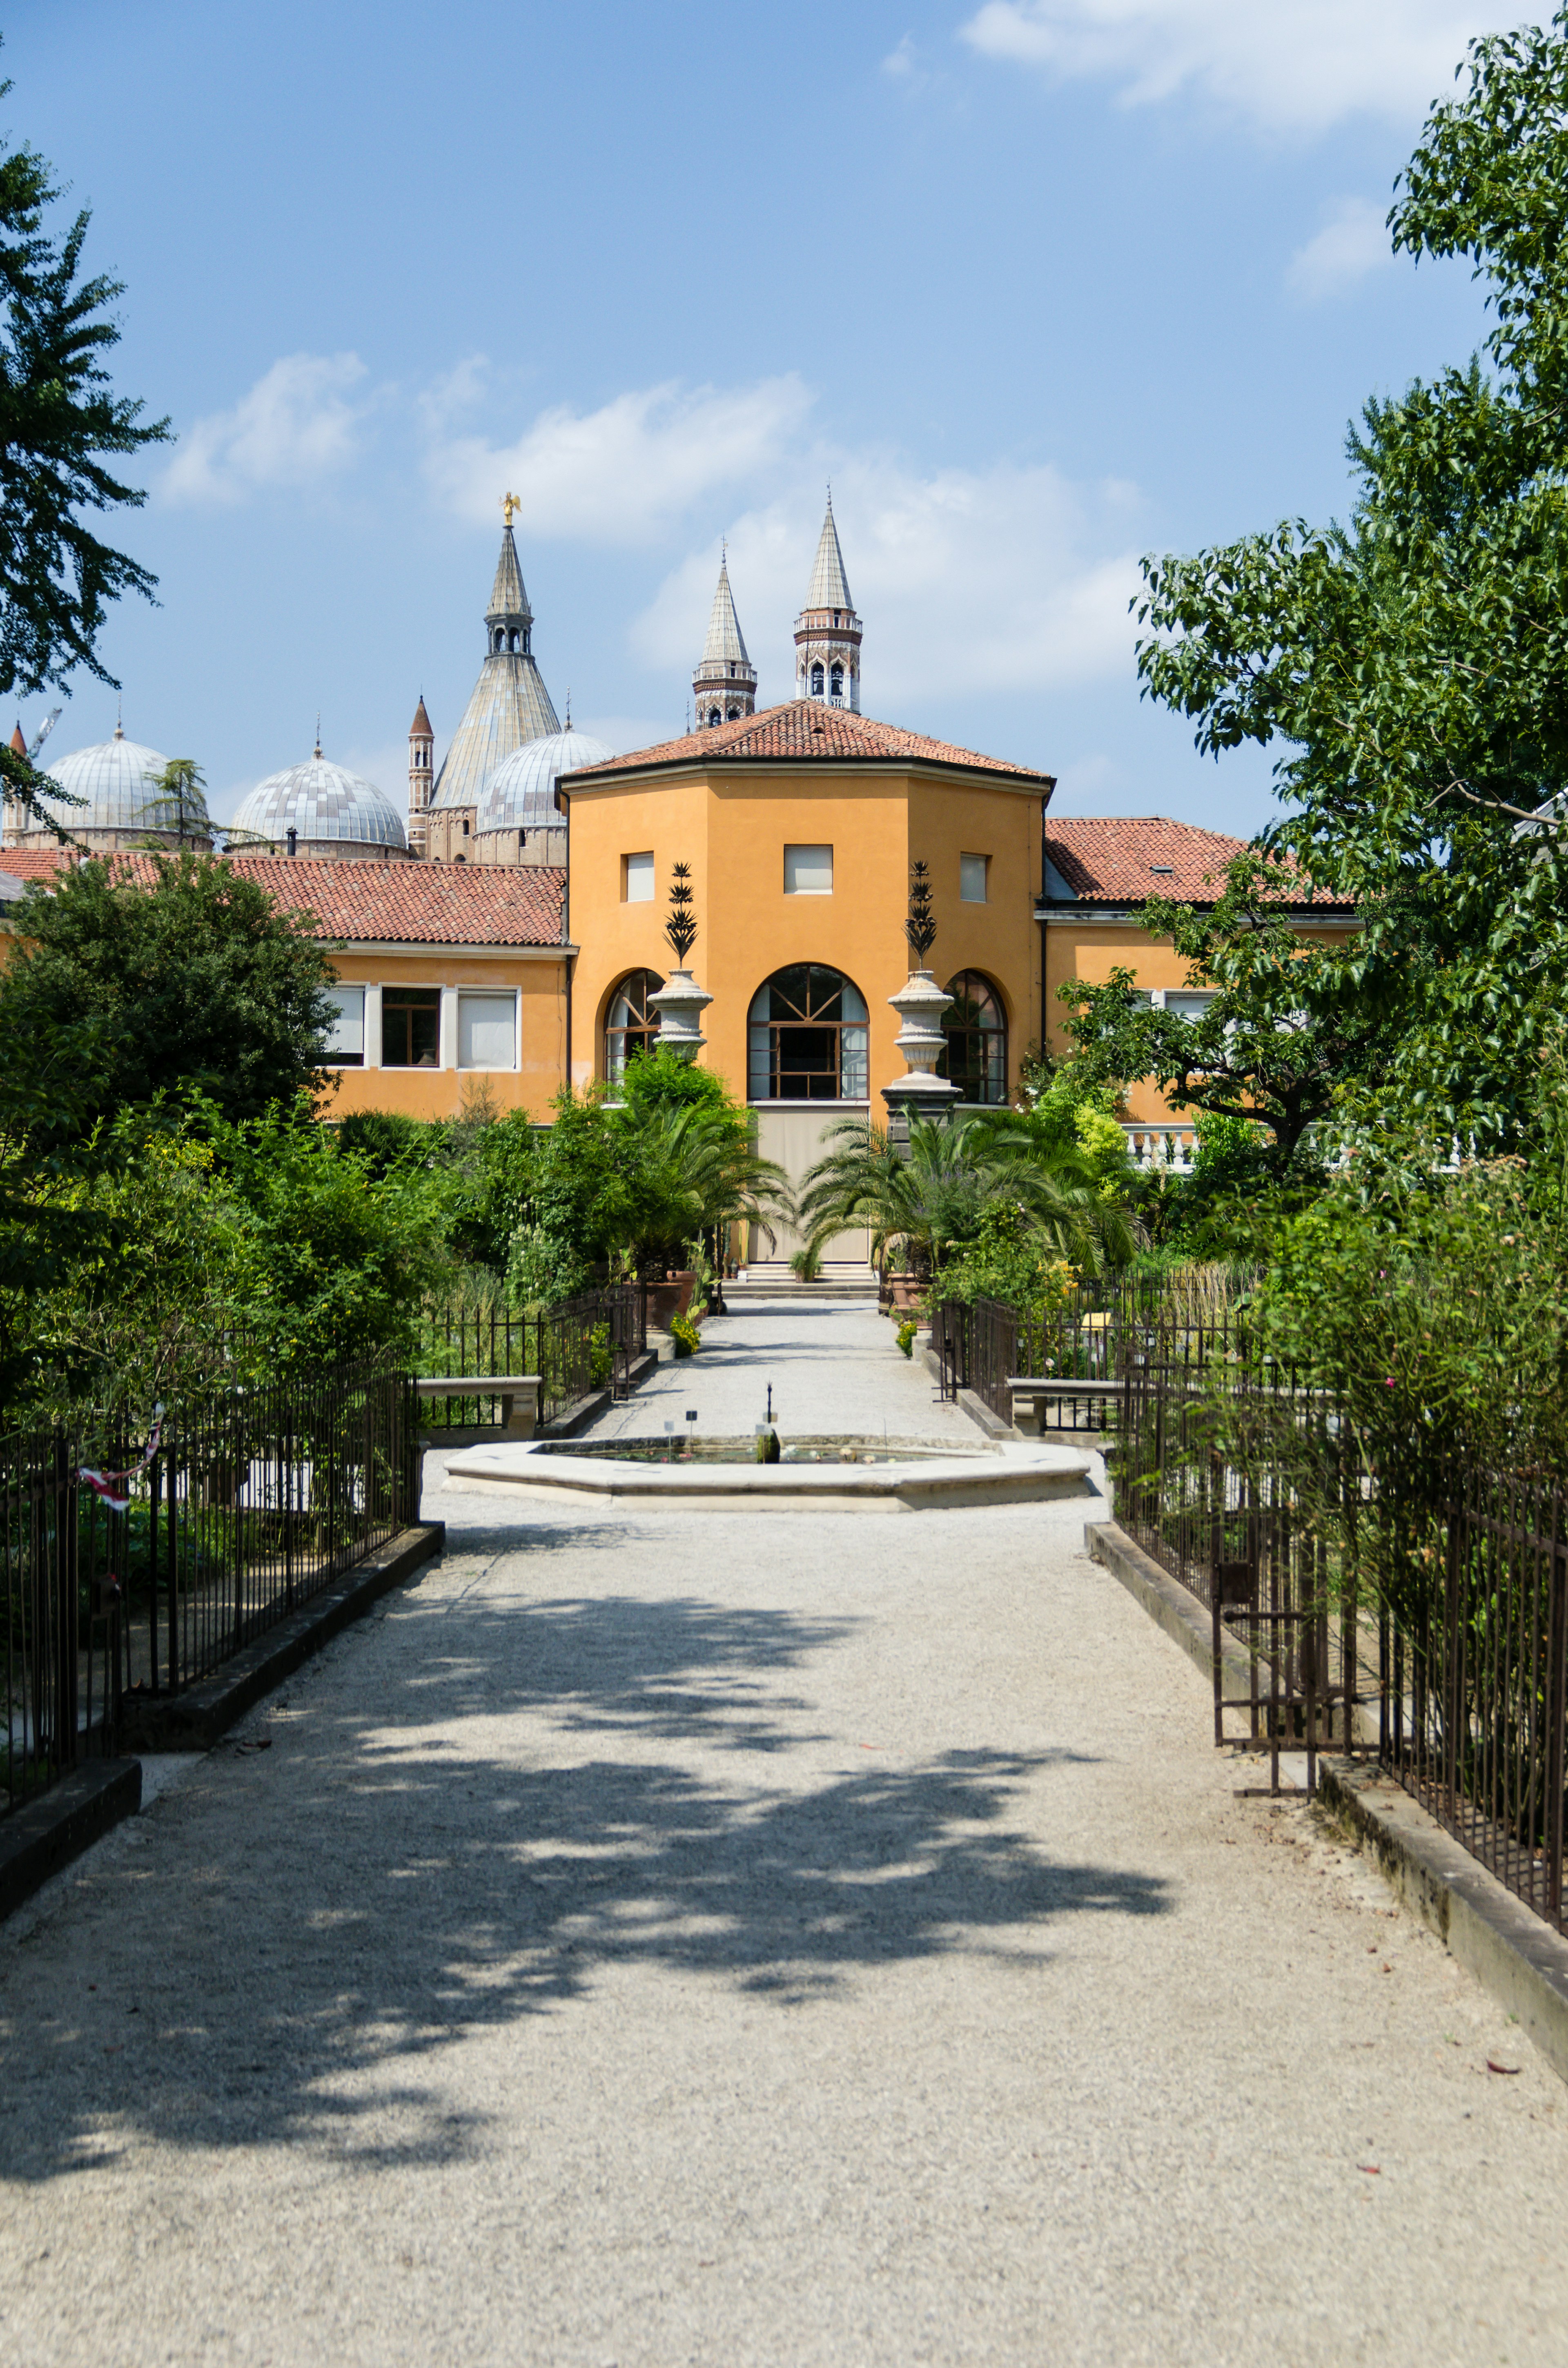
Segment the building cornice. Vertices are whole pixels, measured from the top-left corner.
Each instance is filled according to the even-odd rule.
[[[1036,900],[1034,918],[1044,926],[1091,923],[1104,926],[1143,927],[1142,907],[1134,905],[1105,905],[1076,900]],[[1294,925],[1333,928],[1359,928],[1363,919],[1357,909],[1282,905],[1269,908]],[[1213,912],[1214,903],[1178,898],[1183,907],[1199,914]]]
[[[881,778],[919,777],[1006,791],[1048,801],[1056,787],[1056,777],[954,764],[925,757],[835,756],[805,758],[780,756],[734,757],[720,755],[710,760],[684,757],[642,768],[622,768],[609,777],[597,778],[588,768],[557,781],[557,803],[580,796],[613,792],[627,785],[660,787],[674,786],[687,780],[718,783],[723,777],[776,774],[797,780],[818,780],[834,775]]]
[[[396,940],[375,939],[335,939],[324,936],[314,940],[329,953],[361,953],[401,958],[424,957],[464,960],[502,958],[525,962],[540,962],[575,956],[580,950],[574,941],[543,945],[513,945],[493,941],[463,945],[442,940]]]

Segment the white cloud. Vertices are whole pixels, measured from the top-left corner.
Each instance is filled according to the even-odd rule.
[[[1151,103],[1193,89],[1268,128],[1314,133],[1358,111],[1407,120],[1449,91],[1467,41],[1480,32],[1548,19],[1551,10],[1494,0],[985,0],[960,36],[983,55],[1042,69],[1060,77],[1110,78],[1125,104]]]
[[[1287,276],[1291,291],[1310,302],[1340,293],[1393,261],[1384,209],[1361,199],[1350,198],[1338,201],[1323,228],[1292,256]]]
[[[835,507],[851,588],[867,625],[865,698],[868,712],[886,717],[937,692],[966,699],[980,691],[1074,685],[1131,666],[1133,633],[1127,604],[1139,581],[1135,554],[1126,544],[1130,490],[1111,485],[1085,495],[1050,467],[1002,464],[983,472],[950,470],[920,476],[879,455],[834,456]],[[822,514],[822,477],[815,461],[800,460],[785,472],[790,481],[767,507],[744,514],[729,530],[729,568],[742,625],[761,677],[759,701],[792,696],[792,627],[805,591]],[[700,649],[719,561],[716,543],[695,552],[670,575],[633,629],[633,645],[648,664],[689,668]]]
[[[230,505],[267,487],[300,484],[342,469],[355,458],[364,407],[349,402],[348,393],[365,376],[365,366],[355,354],[327,357],[299,354],[278,359],[232,409],[199,419],[181,438],[176,454],[160,482],[164,499],[191,505]]]
[[[509,488],[520,497],[522,531],[533,538],[562,538],[614,545],[634,545],[655,538],[696,502],[762,474],[802,425],[811,399],[799,378],[791,374],[733,390],[684,389],[673,383],[621,394],[594,412],[578,413],[564,405],[546,410],[510,444],[472,437],[435,445],[427,461],[435,487],[459,514],[476,522],[493,520],[499,498]]]

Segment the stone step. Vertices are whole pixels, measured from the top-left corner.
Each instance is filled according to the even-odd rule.
[[[793,1300],[875,1298],[878,1287],[876,1273],[867,1265],[829,1266],[813,1281],[801,1281],[783,1261],[749,1265],[744,1278],[727,1281],[723,1287],[726,1303],[733,1305],[753,1299],[788,1297]]]

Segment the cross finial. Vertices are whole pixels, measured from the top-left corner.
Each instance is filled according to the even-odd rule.
[[[503,509],[505,526],[508,530],[512,527],[514,516],[521,507],[520,499],[509,491],[502,496],[501,506]]]

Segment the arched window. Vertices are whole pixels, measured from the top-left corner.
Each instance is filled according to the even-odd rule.
[[[635,1053],[655,1049],[660,1024],[657,1013],[650,1009],[648,999],[664,983],[656,973],[640,970],[625,976],[611,994],[605,1022],[605,1077],[613,1084],[623,1077],[627,1060]]]
[[[709,712],[707,722],[710,727],[719,725],[722,719],[719,709],[715,707]]]
[[[812,697],[820,697],[824,695],[824,671],[821,661],[812,664],[811,671],[811,689]]]
[[[1006,1020],[996,991],[981,973],[964,970],[948,984],[947,992],[952,999],[941,1021],[948,1046],[937,1064],[937,1072],[959,1087],[964,1102],[1004,1105],[1007,1095]]]
[[[748,1099],[753,1102],[778,1099],[867,1100],[868,1097],[868,1014],[864,997],[847,978],[824,965],[808,963],[790,966],[775,973],[755,995],[748,1016]]]
[[[841,702],[844,689],[844,669],[842,664],[835,663],[831,669],[831,695],[834,700]]]

